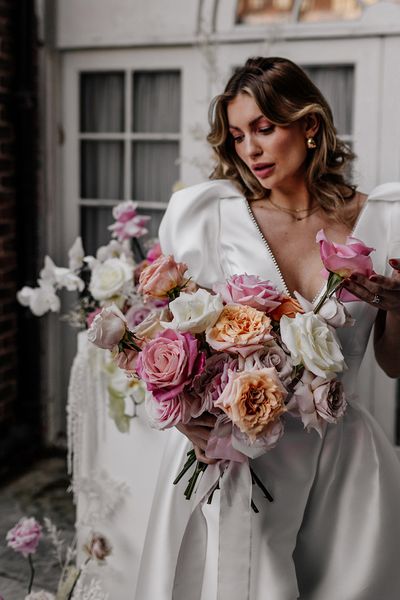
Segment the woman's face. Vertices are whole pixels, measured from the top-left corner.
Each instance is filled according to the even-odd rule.
[[[305,123],[302,119],[288,126],[278,126],[271,124],[262,112],[251,95],[244,93],[240,93],[227,105],[227,112],[230,132],[234,140],[236,153],[252,172],[264,188],[271,190],[291,190],[296,186],[304,185],[305,164],[307,153],[306,138],[308,137]]]

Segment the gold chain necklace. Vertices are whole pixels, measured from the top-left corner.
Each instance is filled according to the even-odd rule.
[[[270,198],[268,200],[271,204],[273,206],[277,209],[285,213],[290,215],[293,219],[297,221],[301,221],[307,218],[317,211],[321,207],[318,205],[310,208],[298,209],[292,209],[281,206],[277,204]],[[303,212],[307,212],[307,214],[303,216],[298,215]]]

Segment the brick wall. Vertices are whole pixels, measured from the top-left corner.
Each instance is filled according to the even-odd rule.
[[[37,276],[38,163],[37,90],[37,45],[34,0],[0,0],[0,476],[25,465],[35,454],[35,450],[39,448],[41,431],[39,391],[40,356],[39,321],[16,303],[16,291],[25,284],[33,285]]]
[[[0,331],[0,418],[1,430],[13,419],[17,390],[16,380],[17,376],[17,309],[15,299],[17,285],[16,208],[16,165],[14,115],[13,106],[16,70],[14,38],[15,2],[0,0],[0,171]]]

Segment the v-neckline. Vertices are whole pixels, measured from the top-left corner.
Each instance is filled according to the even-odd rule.
[[[263,233],[255,216],[249,202],[245,196],[243,196],[246,208],[250,218],[262,241],[268,253],[281,282],[285,294],[293,298],[294,296],[289,289],[278,262],[264,234]],[[352,230],[347,237],[354,237],[356,231],[369,203],[369,195],[368,195],[357,217],[356,221]],[[324,281],[321,287],[312,300],[305,299],[314,306],[315,304],[320,298],[326,289],[327,281]]]

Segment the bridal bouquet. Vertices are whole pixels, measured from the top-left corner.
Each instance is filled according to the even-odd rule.
[[[284,294],[271,283],[255,275],[240,274],[214,285],[212,292],[199,288],[186,275],[187,265],[175,262],[172,256],[161,256],[141,272],[138,291],[153,308],[143,321],[132,327],[117,306],[109,306],[96,316],[89,331],[89,339],[99,347],[111,349],[115,362],[130,376],[141,379],[147,385],[146,407],[153,426],[162,429],[189,422],[207,412],[216,416],[216,422],[207,445],[206,456],[220,460],[242,462],[260,455],[275,446],[283,434],[286,415],[300,418],[307,430],[314,429],[322,436],[325,423],[337,423],[346,410],[346,400],[340,377],[345,365],[335,328],[354,324],[342,302],[333,296],[343,278],[360,268],[359,255],[371,267],[370,250],[357,240],[357,252],[351,253],[351,237],[346,246],[333,245],[320,233],[321,257],[330,274],[326,291],[316,309],[297,293],[295,299]],[[184,494],[190,499],[198,474],[208,466],[199,462]],[[184,467],[176,481],[192,466],[196,459],[192,450]],[[337,269],[331,255],[336,256]]]

